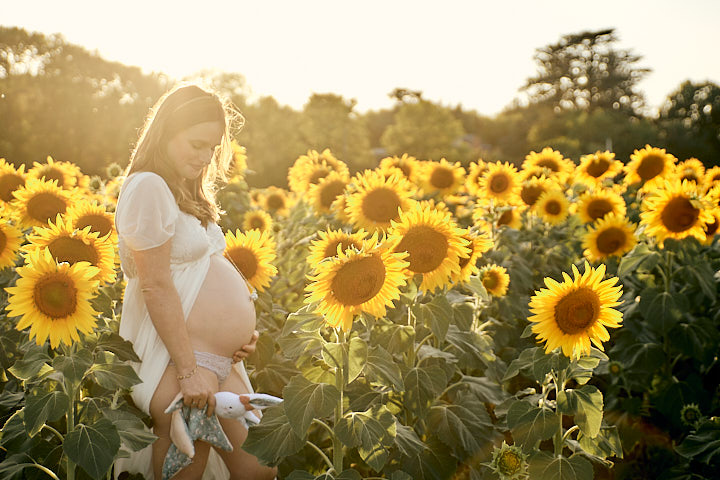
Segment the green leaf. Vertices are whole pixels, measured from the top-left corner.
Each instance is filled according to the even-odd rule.
[[[365,368],[365,374],[369,380],[394,388],[397,391],[403,391],[404,387],[400,370],[396,362],[393,358],[385,349],[378,345],[370,347],[368,353],[367,362]]]
[[[633,273],[642,267],[645,270],[650,270],[655,266],[660,258],[660,254],[655,251],[650,249],[645,243],[639,243],[633,250],[629,252],[622,258],[618,267],[618,276],[623,277]]]
[[[411,326],[405,325],[391,324],[381,326],[371,333],[373,333],[372,343],[382,345],[390,354],[401,354],[405,352],[414,345],[415,335],[415,329]]]
[[[325,343],[322,347],[322,357],[325,362],[332,368],[338,369],[339,368],[343,368],[343,344],[337,343]]]
[[[77,388],[87,371],[93,363],[93,359],[91,353],[86,349],[82,349],[77,352],[72,354],[72,356],[58,355],[53,359],[52,364],[54,368],[62,373],[66,381]]]
[[[677,322],[681,318],[681,314],[678,310],[674,296],[669,292],[664,292],[657,288],[651,287],[645,289],[641,292],[639,308],[646,321],[651,325],[658,327],[659,331],[664,333],[669,331]]]
[[[460,452],[459,447],[467,454],[473,454],[480,450],[484,442],[488,440],[488,435],[492,430],[492,425],[483,404],[470,395],[457,397],[457,404],[444,404],[431,407],[428,417],[428,424],[433,432],[437,435],[440,440],[455,451],[457,456]]]
[[[553,370],[557,372],[566,369],[569,365],[569,360],[565,355],[558,353],[546,353],[543,348],[537,348],[534,352],[533,360],[530,369],[532,378],[541,383],[544,381],[546,375]]]
[[[140,362],[140,360],[133,348],[132,342],[126,340],[116,333],[112,332],[104,332],[100,334],[97,343],[97,348],[114,353],[120,360],[125,361]]]
[[[544,452],[537,452],[530,457],[528,469],[530,478],[540,480],[593,480],[593,467],[589,462],[580,456],[576,455],[568,458],[562,456],[556,457]]]
[[[557,396],[557,402],[558,410],[562,413],[575,416],[575,422],[583,433],[589,437],[594,438],[599,433],[603,416],[603,395],[595,386],[589,385],[584,385],[578,389],[569,389],[559,392]]]
[[[424,443],[420,439],[412,427],[401,424],[396,419],[396,432],[395,443],[401,453],[406,456],[413,456],[418,454],[426,448]]]
[[[339,439],[348,447],[357,447],[358,452],[363,460],[376,471],[380,471],[389,458],[388,448],[394,444],[396,433],[396,420],[390,411],[383,405],[374,407],[363,412],[351,412],[342,418],[335,427],[335,432]]]
[[[717,289],[714,277],[714,273],[710,263],[701,262],[694,265],[687,265],[685,268],[689,270],[695,277],[698,281],[698,285],[703,293],[708,299],[713,300],[717,297]]]
[[[138,451],[154,442],[158,437],[152,433],[138,417],[130,412],[121,410],[103,409],[102,412],[103,416],[112,422],[116,427],[123,446],[128,447],[133,451]]]
[[[520,371],[524,370],[532,366],[534,356],[536,350],[539,350],[539,347],[534,347],[532,348],[528,348],[522,351],[519,356],[510,363],[503,378],[503,383],[511,379],[520,373]]]
[[[280,337],[277,341],[283,353],[286,358],[295,359],[305,354],[309,354],[313,355],[319,353],[325,341],[321,336],[318,331],[308,332],[302,331],[298,331]]]
[[[363,371],[367,362],[368,354],[368,345],[364,340],[358,337],[352,337],[348,343],[348,362],[345,382],[349,383],[356,379]]]
[[[508,394],[504,391],[503,391],[501,386],[486,377],[479,377],[464,375],[462,377],[462,381],[467,384],[472,392],[482,401],[496,405],[500,404],[508,398]]]
[[[32,345],[26,354],[9,369],[10,373],[19,379],[25,381],[39,374],[45,373],[42,370],[46,371],[51,368],[46,364],[52,360],[46,352],[46,347],[44,346]]]
[[[283,390],[283,404],[285,413],[297,437],[304,438],[313,419],[326,417],[332,413],[340,400],[340,393],[334,385],[313,383],[298,374],[291,379],[287,386]]]
[[[57,391],[53,391],[38,395],[30,395],[26,398],[25,413],[25,427],[27,434],[31,437],[35,436],[46,422],[59,420],[67,412],[69,405],[69,397],[63,392]]]
[[[296,312],[289,314],[283,325],[281,336],[287,336],[294,332],[317,332],[324,324],[324,317],[312,311],[310,305],[306,305]]]
[[[466,283],[465,281],[465,286],[476,296],[483,300],[488,300],[489,298],[487,291],[482,282],[481,278],[473,274]]]
[[[412,310],[418,321],[429,328],[440,342],[444,341],[453,317],[452,307],[445,296],[439,295],[433,298],[431,302],[423,304],[417,304],[413,306]]]
[[[436,396],[441,393],[446,386],[448,381],[444,369],[437,365],[432,365],[425,367],[415,367],[409,370],[405,375],[403,379],[405,387],[405,393],[404,402],[409,409],[416,412],[419,416],[424,417],[423,412]]]
[[[531,450],[537,442],[550,438],[557,432],[559,427],[558,418],[554,412],[547,408],[534,407],[526,401],[518,400],[509,407],[507,414],[507,423],[516,442],[522,445],[526,452]]]
[[[404,457],[401,467],[413,480],[439,480],[451,478],[457,467],[457,460],[443,443],[434,437],[429,437],[427,444],[427,448],[418,454],[410,457]],[[397,477],[390,477],[405,480],[408,476],[400,475]]]
[[[456,325],[451,325],[448,330],[446,339],[458,352],[458,356],[464,359],[470,367],[481,368],[495,360],[492,341],[489,335],[485,334],[481,334],[474,331],[460,331]]]
[[[107,389],[112,391],[123,388],[127,389],[142,382],[134,370],[130,365],[121,363],[106,363],[102,364],[93,364],[89,372],[98,384]]]
[[[77,425],[74,430],[67,434],[63,443],[63,450],[70,459],[85,470],[94,480],[104,477],[113,464],[116,454],[120,447],[120,437],[115,426],[109,420],[102,418],[90,426],[82,424]]]
[[[604,459],[613,456],[623,459],[623,449],[617,426],[601,427],[599,434],[593,438],[591,438],[581,432],[578,435],[578,442],[581,448],[589,454]]]
[[[681,444],[676,447],[676,451],[682,456],[686,458],[691,459],[710,465],[720,458],[720,428],[712,423],[706,422],[694,433],[686,437]]]
[[[276,465],[286,457],[294,454],[301,450],[305,443],[305,434],[301,438],[295,434],[285,413],[282,404],[264,409],[260,424],[250,426],[247,437],[242,446],[244,450],[257,457],[265,465]]]

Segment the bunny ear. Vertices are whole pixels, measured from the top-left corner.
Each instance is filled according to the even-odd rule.
[[[170,413],[182,407],[183,402],[182,401],[183,397],[181,392],[178,392],[178,393],[175,397],[170,403],[166,409],[164,413]]]

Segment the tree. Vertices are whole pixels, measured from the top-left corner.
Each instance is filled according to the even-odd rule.
[[[562,36],[559,42],[537,49],[534,58],[538,65],[538,72],[536,76],[529,78],[525,86],[520,89],[527,93],[532,103],[547,103],[558,109],[570,109],[591,110],[598,108],[623,111],[632,114],[638,113],[644,102],[643,96],[637,88],[637,83],[651,70],[635,66],[641,58],[624,49],[615,48],[616,37],[613,29],[596,31]]]
[[[681,159],[693,157],[700,159],[707,165],[720,165],[720,86],[711,82],[694,84],[690,81],[686,81],[670,94],[661,110],[658,123],[662,131],[662,137],[670,151]]]
[[[313,94],[304,107],[302,114],[302,122],[300,126],[300,133],[307,149],[315,149],[319,151],[329,148],[337,158],[347,163],[351,172],[374,167],[376,162],[370,150],[369,135],[368,130],[363,118],[354,112],[356,101],[352,99],[347,101],[341,95],[329,94]]]
[[[451,110],[425,100],[419,100],[413,103],[403,103],[397,110],[394,123],[387,128],[381,137],[381,143],[389,155],[400,155],[407,153],[420,159],[429,159],[438,160],[442,157],[455,161],[461,160],[464,156],[459,146],[465,133],[461,121],[454,116]]]

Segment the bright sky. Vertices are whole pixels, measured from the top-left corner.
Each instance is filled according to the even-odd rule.
[[[532,59],[535,49],[558,41],[561,35],[615,27],[620,46],[644,57],[640,65],[654,70],[640,85],[650,107],[656,107],[685,80],[720,82],[720,62],[718,58],[720,6],[719,0],[605,0],[601,2],[562,1],[410,0],[232,0],[172,1],[146,0],[98,1],[64,0],[22,1],[0,0],[0,24],[39,32],[63,34],[67,40],[97,52],[105,58],[180,78],[209,67],[244,74],[254,96],[272,95],[280,102],[300,110],[312,93],[335,93],[357,100],[359,112],[393,106],[387,94],[398,86],[422,91],[427,99],[492,115],[511,102],[526,79],[537,72]]]

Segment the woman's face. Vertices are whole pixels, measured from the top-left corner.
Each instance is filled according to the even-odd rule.
[[[210,164],[216,150],[220,145],[224,130],[222,123],[217,121],[211,121],[196,124],[181,131],[169,140],[167,147],[168,156],[170,163],[182,178],[189,180],[197,179],[202,173],[205,167]]]

